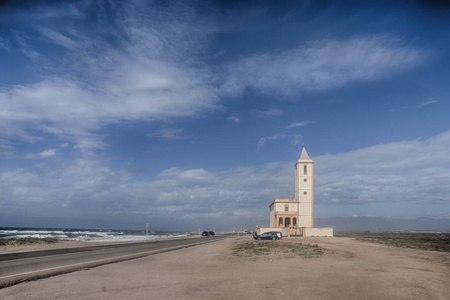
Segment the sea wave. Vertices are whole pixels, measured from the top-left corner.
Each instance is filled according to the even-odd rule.
[[[30,238],[49,238],[59,240],[81,241],[92,242],[110,242],[133,241],[139,241],[161,239],[175,237],[181,237],[189,235],[185,232],[164,232],[154,231],[150,232],[146,235],[145,231],[121,230],[91,230],[69,229],[32,229],[28,228],[24,229],[16,228],[0,228],[0,238],[7,239]]]

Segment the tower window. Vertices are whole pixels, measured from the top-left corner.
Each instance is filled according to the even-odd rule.
[[[302,194],[307,195],[307,192],[306,191]]]
[[[303,168],[303,174],[306,175],[307,175],[307,165],[304,165]]]
[[[307,179],[306,178],[302,181],[307,182]]]

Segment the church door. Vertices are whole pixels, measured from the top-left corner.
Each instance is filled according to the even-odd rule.
[[[285,227],[289,227],[291,222],[289,221],[291,221],[289,217],[285,218]]]

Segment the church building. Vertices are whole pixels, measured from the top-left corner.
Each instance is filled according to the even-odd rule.
[[[333,228],[314,228],[313,210],[314,202],[314,162],[309,156],[304,146],[303,148],[300,157],[295,164],[295,198],[289,199],[276,199],[269,205],[270,213],[270,228],[258,228],[259,234],[269,231],[281,231],[284,236],[333,236]]]

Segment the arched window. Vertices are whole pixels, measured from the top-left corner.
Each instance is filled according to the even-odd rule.
[[[303,174],[306,175],[307,175],[307,165],[304,165],[303,168]]]
[[[283,219],[281,216],[279,219],[279,226],[283,226]]]
[[[289,206],[287,204],[285,207],[285,212],[288,212],[289,210]]]
[[[297,225],[297,220],[295,216],[293,219],[293,226],[296,227]]]
[[[285,218],[285,227],[289,227],[291,222],[289,221],[291,221],[289,217]]]

